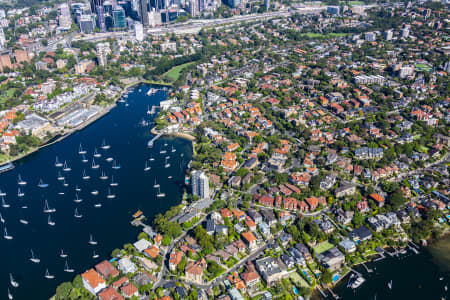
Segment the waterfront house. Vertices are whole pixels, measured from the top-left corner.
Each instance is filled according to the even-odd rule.
[[[124,298],[112,287],[110,286],[104,289],[97,295],[99,300],[124,300]]]
[[[339,246],[343,248],[346,253],[352,253],[356,251],[356,244],[352,241],[349,239],[343,239],[339,244]]]
[[[123,257],[125,258],[120,259],[117,264],[119,270],[124,273],[126,274],[131,273],[135,273],[137,270],[137,268],[133,262],[127,257]]]
[[[117,277],[119,275],[119,271],[109,262],[106,260],[103,261],[95,266],[96,271],[105,279]]]
[[[141,239],[133,244],[134,248],[135,247],[138,252],[142,253],[143,251],[151,246],[151,244],[148,240],[144,239]]]
[[[360,228],[355,229],[349,233],[349,238],[358,243],[362,241],[364,241],[368,240],[372,238],[372,234],[370,230],[366,227],[364,226],[358,227]]]
[[[145,255],[146,255],[151,258],[155,259],[159,254],[159,249],[154,245],[153,245],[148,248],[144,250]]]
[[[106,281],[93,269],[89,269],[81,275],[82,279],[83,285],[89,292],[95,295],[100,292],[100,291],[106,287]]]
[[[345,255],[341,252],[335,247],[334,247],[330,249],[317,255],[317,258],[322,266],[328,269],[332,272],[336,271],[337,270],[344,264],[345,260]]]

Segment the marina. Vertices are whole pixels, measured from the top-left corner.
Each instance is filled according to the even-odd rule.
[[[120,103],[101,119],[64,139],[39,150],[15,162],[13,169],[0,174],[1,201],[0,222],[3,237],[0,241],[3,255],[9,258],[2,265],[0,276],[0,296],[6,298],[8,290],[15,299],[47,299],[51,297],[57,285],[64,281],[72,281],[75,272],[81,272],[92,266],[92,260],[108,259],[112,250],[136,238],[140,229],[129,225],[131,213],[139,209],[146,212],[149,219],[181,201],[186,165],[192,154],[191,141],[161,135],[156,141],[152,150],[146,146],[153,137],[148,128],[136,126],[142,118],[154,118],[146,113],[149,106],[157,106],[161,100],[165,100],[166,92],[161,90],[146,97],[147,86],[143,85],[141,94],[134,88],[128,94],[127,105]],[[165,156],[160,155],[159,148],[165,144],[169,153],[173,147],[177,152],[171,152],[171,167],[165,168]],[[17,288],[12,287],[9,278],[10,272],[21,286]],[[146,161],[151,170],[147,172],[142,171]],[[159,191],[152,186],[156,179],[160,187]],[[101,157],[93,157],[95,148]],[[94,244],[89,243],[91,233]],[[39,263],[32,263],[33,256]],[[18,196],[18,188],[23,196]],[[181,155],[189,158],[183,160]]]

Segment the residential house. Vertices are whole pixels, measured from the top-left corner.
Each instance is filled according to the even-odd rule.
[[[95,295],[100,292],[100,291],[106,287],[106,281],[93,269],[89,269],[81,275],[82,279],[83,285],[89,292]]]
[[[270,257],[266,257],[256,260],[255,264],[256,268],[260,274],[267,284],[268,286],[272,286],[275,283],[279,281],[284,277],[287,276],[287,268],[285,264],[278,258]]]

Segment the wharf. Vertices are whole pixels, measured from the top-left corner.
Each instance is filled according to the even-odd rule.
[[[150,148],[152,148],[154,144],[155,141],[160,138],[163,134],[164,133],[159,133],[149,141],[147,146]]]

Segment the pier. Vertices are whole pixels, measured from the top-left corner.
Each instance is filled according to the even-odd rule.
[[[155,114],[157,109],[161,107],[153,105],[151,110],[150,113],[152,115],[154,115]]]
[[[156,136],[151,139],[148,143],[148,147],[151,148],[153,147],[155,141],[160,138],[163,134],[164,133],[158,133]]]
[[[368,268],[363,261],[362,263],[361,263],[364,268],[365,268],[368,273],[374,272],[373,271],[373,270]]]

